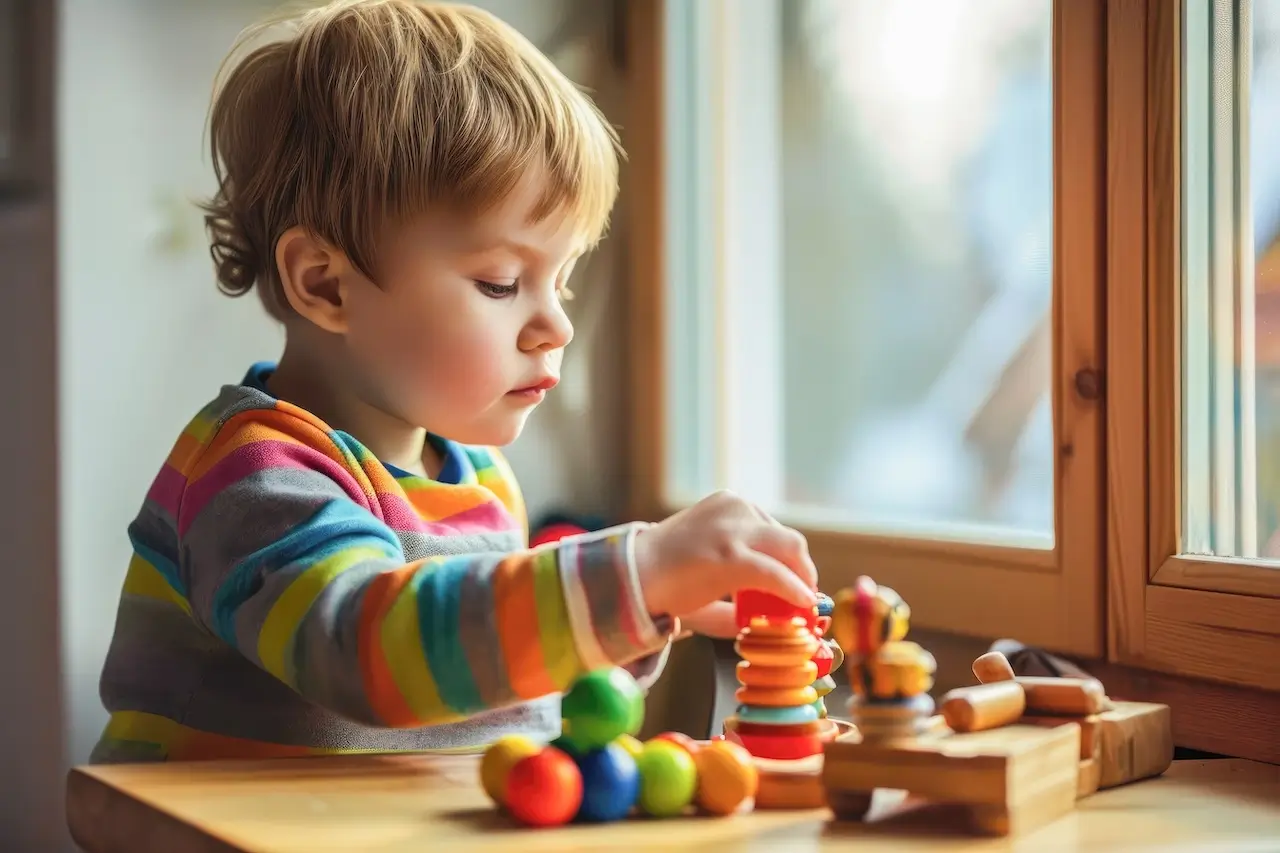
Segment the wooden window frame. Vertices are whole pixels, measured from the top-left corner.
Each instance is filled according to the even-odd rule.
[[[1104,650],[1103,562],[1106,542],[1103,511],[1105,434],[1102,398],[1105,167],[1101,142],[1104,136],[1105,0],[1061,0],[1054,4],[1054,156],[1053,403],[1055,430],[1055,545],[1052,551],[804,528],[827,589],[845,587],[864,572],[897,589],[912,604],[913,622],[921,627],[963,634],[997,633],[1063,652],[1097,658]],[[628,285],[630,412],[629,513],[634,518],[659,519],[678,508],[666,503],[666,393],[664,191],[663,0],[632,0],[627,7],[631,111],[622,133],[629,157],[627,221],[631,278]]]
[[[1110,216],[1108,221],[1107,356],[1110,391],[1108,409],[1108,488],[1110,499],[1108,598],[1108,649],[1111,660],[1134,667],[1270,691],[1280,691],[1280,570],[1253,561],[1181,554],[1178,527],[1181,515],[1179,429],[1182,407],[1180,358],[1182,130],[1182,0],[1113,0],[1109,11],[1108,122]],[[1273,695],[1271,713],[1280,711]]]
[[[1242,562],[1178,555],[1177,362],[1178,193],[1180,186],[1179,88],[1177,0],[1060,0],[1054,16],[1068,3],[1072,10],[1055,54],[1055,76],[1074,81],[1055,105],[1055,130],[1071,121],[1079,146],[1064,146],[1060,135],[1054,173],[1073,177],[1055,184],[1081,194],[1055,202],[1056,247],[1065,228],[1099,230],[1098,252],[1062,259],[1084,269],[1088,284],[1068,304],[1055,296],[1055,321],[1072,333],[1055,348],[1055,410],[1078,413],[1060,447],[1077,461],[1104,444],[1105,472],[1082,474],[1056,511],[1097,520],[1096,542],[1087,531],[1070,545],[1079,556],[1054,583],[1051,565],[1032,573],[989,561],[1002,555],[977,548],[809,532],[828,589],[864,570],[898,586],[912,603],[918,624],[961,635],[1003,634],[1070,652],[1119,697],[1170,704],[1178,745],[1280,764],[1280,739],[1274,737],[1280,694],[1258,688],[1268,682],[1249,667],[1278,652],[1276,594],[1261,567]],[[631,113],[622,131],[629,156],[624,214],[628,236],[629,513],[638,518],[660,519],[671,510],[661,502],[665,461],[664,221],[664,166],[662,0],[627,0],[626,25]],[[1076,639],[1028,624],[1059,605],[1045,596],[1075,579],[1080,583],[1064,610],[1083,621]],[[1100,377],[1087,370],[1104,363],[1105,413],[1077,395]]]

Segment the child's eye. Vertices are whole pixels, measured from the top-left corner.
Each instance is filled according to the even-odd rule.
[[[501,284],[480,280],[474,282],[479,290],[487,296],[497,299],[505,298],[515,294],[518,287],[518,283],[506,284]]]

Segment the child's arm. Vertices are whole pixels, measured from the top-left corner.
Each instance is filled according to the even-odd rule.
[[[441,723],[564,690],[581,674],[598,666],[626,664],[665,649],[669,625],[656,626],[645,609],[632,558],[637,527],[622,527],[534,551],[442,556],[407,564],[397,536],[376,514],[377,504],[366,494],[367,482],[346,467],[353,463],[319,429],[273,412],[248,414],[229,422],[189,472],[178,515],[182,575],[194,613],[217,635],[307,698],[359,721],[377,725],[408,727]]]

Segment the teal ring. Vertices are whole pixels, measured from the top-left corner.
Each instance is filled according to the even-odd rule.
[[[741,722],[766,725],[791,725],[816,721],[819,717],[818,711],[811,703],[802,706],[788,707],[774,707],[743,705],[739,705],[736,710],[736,717]]]

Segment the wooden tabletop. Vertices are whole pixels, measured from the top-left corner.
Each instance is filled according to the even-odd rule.
[[[1075,813],[1022,838],[978,840],[956,832],[955,815],[938,806],[907,808],[893,792],[880,792],[869,825],[830,822],[828,812],[761,812],[729,818],[634,819],[618,824],[539,830],[513,828],[490,807],[477,785],[477,758],[470,756],[355,756],[275,761],[91,767],[73,770],[68,781],[68,817],[75,840],[90,853],[322,853],[519,850],[523,853],[550,850],[780,851],[967,851],[1006,850],[1056,853],[1060,851],[1145,850],[1173,853],[1280,850],[1280,767],[1233,759],[1176,762],[1165,776],[1093,795],[1079,803]]]

